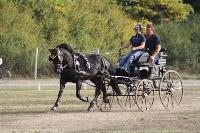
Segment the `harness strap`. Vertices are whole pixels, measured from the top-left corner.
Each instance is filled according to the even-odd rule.
[[[76,53],[76,55],[74,55],[74,62],[75,70],[76,68],[79,72],[80,70],[79,66],[80,68],[80,62],[78,60],[79,57],[83,59],[86,67],[86,69],[90,69],[90,67],[91,69],[90,64],[87,58],[83,55],[79,53]]]
[[[106,62],[105,58],[104,58],[100,55],[99,55],[101,59],[102,67],[102,71],[105,71],[107,69],[108,65]]]

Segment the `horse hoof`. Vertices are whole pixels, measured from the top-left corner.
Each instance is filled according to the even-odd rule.
[[[91,106],[89,106],[87,110],[88,112],[92,112],[93,110]]]
[[[89,101],[88,97],[84,97],[80,100],[84,102],[89,102]]]
[[[105,103],[109,103],[109,99],[104,99],[103,102]]]
[[[122,95],[122,92],[120,91],[116,91],[117,96],[118,95]]]
[[[89,102],[89,98],[87,96],[86,98],[86,102]]]
[[[51,111],[56,112],[56,107],[55,106],[51,108]]]

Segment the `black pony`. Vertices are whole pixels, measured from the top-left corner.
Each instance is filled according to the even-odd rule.
[[[97,54],[89,54],[85,56],[82,55],[78,53],[75,53],[73,49],[68,45],[64,43],[59,45],[55,48],[49,50],[51,54],[49,57],[49,61],[52,61],[55,68],[55,72],[59,73],[60,75],[60,88],[57,99],[54,105],[51,109],[52,111],[56,111],[56,109],[58,106],[59,101],[63,93],[64,87],[65,89],[65,84],[68,82],[76,83],[76,97],[80,99],[80,100],[84,102],[88,102],[88,98],[86,97],[81,97],[80,92],[81,87],[83,81],[88,80],[95,84],[96,87],[95,92],[95,96],[93,100],[91,102],[89,108],[88,106],[88,111],[90,111],[94,105],[98,96],[98,94],[99,96],[102,90],[104,99],[105,103],[106,101],[106,90],[105,85],[103,82],[103,75],[106,74],[113,75],[115,74],[115,70],[110,62],[102,56]],[[110,82],[113,88],[116,93],[120,93],[119,89],[114,80]]]

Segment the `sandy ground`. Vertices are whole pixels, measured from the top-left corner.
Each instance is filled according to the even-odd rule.
[[[159,99],[156,100],[154,105],[151,110],[144,112],[140,112],[136,107],[131,111],[125,111],[122,109],[114,106],[112,112],[101,112],[95,108],[93,112],[88,112],[85,110],[74,111],[66,109],[66,111],[58,112],[52,112],[48,111],[45,113],[38,113],[32,114],[28,112],[20,117],[13,121],[6,121],[0,123],[0,132],[35,132],[39,133],[42,132],[103,132],[160,132],[164,131],[169,132],[200,132],[200,91],[195,92],[187,92],[184,94],[184,98],[180,106],[174,110],[170,111],[165,110],[160,103]]]
[[[30,87],[35,87],[37,88],[39,84],[42,87],[59,87],[59,79],[44,79],[28,80],[18,80],[14,79],[16,80],[10,79],[12,80],[7,81],[9,82],[0,81],[0,90],[2,86],[3,87],[27,87],[25,88],[29,87],[32,88]],[[184,87],[200,87],[200,80],[183,80],[183,83]],[[68,86],[73,86],[76,84],[70,83],[65,84]],[[92,83],[88,81],[87,81],[85,82]]]

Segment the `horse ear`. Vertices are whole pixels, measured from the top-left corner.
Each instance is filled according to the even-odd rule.
[[[51,52],[53,50],[51,49],[47,49]]]

